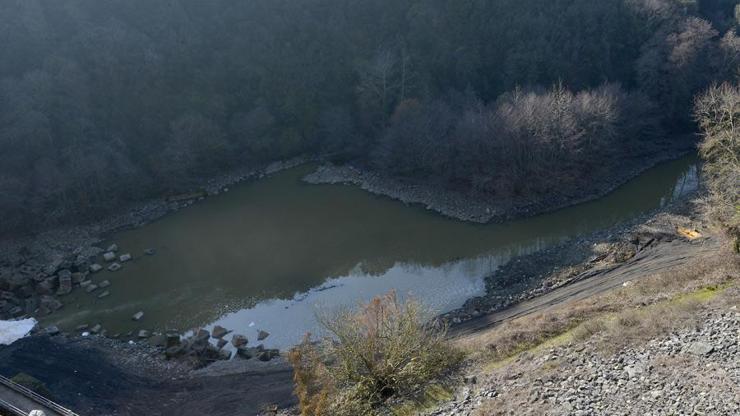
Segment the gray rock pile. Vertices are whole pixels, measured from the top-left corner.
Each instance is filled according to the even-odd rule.
[[[611,356],[596,352],[588,342],[582,346],[555,348],[534,359],[512,373],[497,374],[477,385],[467,386],[459,392],[456,399],[430,414],[438,416],[482,414],[616,415],[740,415],[740,310],[734,309],[705,313],[702,328],[682,331],[663,338],[655,339],[642,346],[624,349]],[[551,371],[537,371],[548,367]]]
[[[95,247],[80,248],[67,256],[56,255],[48,262],[38,263],[34,260],[21,261],[17,264],[0,266],[0,320],[33,316],[45,316],[63,307],[61,298],[69,294],[78,287],[91,294],[112,284],[107,279],[95,284],[90,278],[104,269],[100,262],[107,264],[108,271],[118,271],[124,266],[116,261],[117,245],[113,244],[105,251]],[[110,295],[110,290],[94,294],[99,298],[104,298]],[[127,262],[133,259],[128,253],[120,257]]]
[[[225,348],[229,343],[223,337],[232,332],[216,325],[212,333],[204,329],[197,330],[192,336],[182,339],[177,334],[171,333],[165,336],[157,335],[149,339],[151,345],[164,348],[166,358],[190,361],[197,366],[204,366],[219,360],[227,360],[232,358],[232,350]],[[234,334],[231,339],[230,343],[235,351],[235,357],[248,360],[253,358],[263,361],[269,361],[280,355],[278,350],[264,348],[264,346],[248,347],[248,340],[244,335]],[[216,341],[216,345],[210,342],[211,337]]]

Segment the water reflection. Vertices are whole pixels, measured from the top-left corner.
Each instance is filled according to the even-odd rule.
[[[113,241],[137,258],[118,273],[100,273],[94,280],[111,280],[110,296],[103,299],[78,291],[66,299],[68,307],[48,320],[68,329],[83,323],[100,323],[111,333],[141,329],[160,330],[168,328],[184,330],[215,322],[240,333],[264,329],[272,333],[268,345],[283,346],[299,340],[305,330],[315,329],[313,307],[352,304],[395,288],[400,294],[411,293],[439,312],[460,306],[467,298],[481,294],[484,289],[482,277],[515,255],[541,249],[560,240],[610,225],[664,205],[668,200],[697,187],[695,158],[689,157],[656,167],[602,199],[536,217],[494,225],[477,225],[447,219],[418,207],[412,207],[347,186],[313,186],[299,180],[313,168],[306,166],[287,171],[263,181],[244,185],[147,226],[118,234]],[[147,315],[141,323],[132,322],[130,316],[141,309]],[[159,253],[152,257],[140,255],[151,246]]]

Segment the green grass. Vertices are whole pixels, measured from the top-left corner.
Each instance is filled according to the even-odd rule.
[[[732,282],[721,285],[708,286],[692,292],[679,294],[670,299],[637,309],[633,308],[623,310],[619,312],[602,313],[591,317],[585,321],[573,325],[568,329],[557,335],[549,337],[536,344],[523,344],[510,355],[505,358],[491,361],[484,364],[483,371],[490,371],[504,367],[513,362],[523,353],[537,354],[549,349],[582,341],[588,339],[583,334],[584,332],[593,335],[590,331],[584,329],[590,326],[602,328],[599,332],[618,325],[620,320],[628,313],[635,314],[640,319],[649,319],[658,311],[670,307],[681,307],[685,305],[707,303],[732,286]]]

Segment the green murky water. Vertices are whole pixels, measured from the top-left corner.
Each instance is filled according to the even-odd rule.
[[[176,329],[181,331],[217,323],[248,335],[262,328],[272,333],[266,344],[283,347],[298,341],[305,330],[315,329],[313,309],[353,303],[393,289],[414,295],[440,312],[460,306],[467,298],[484,293],[482,277],[515,254],[537,250],[559,240],[613,224],[658,207],[679,194],[696,187],[696,158],[687,157],[653,168],[602,199],[531,218],[492,225],[476,225],[448,219],[424,209],[376,196],[350,186],[303,184],[300,179],[311,170],[310,166],[295,168],[260,181],[237,186],[229,192],[209,199],[141,228],[123,232],[113,237],[123,253],[130,253],[136,258],[117,273],[102,272],[92,277],[94,281],[110,280],[110,296],[103,299],[77,290],[65,300],[66,307],[47,320],[70,330],[80,324],[102,324],[111,335],[143,328],[153,330]],[[129,317],[141,309],[146,317],[138,324]],[[156,248],[156,256],[144,256],[146,248]]]

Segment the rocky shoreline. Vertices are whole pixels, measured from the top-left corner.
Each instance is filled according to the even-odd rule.
[[[24,263],[32,262],[41,264],[55,261],[59,256],[64,257],[74,254],[84,254],[86,247],[98,244],[108,235],[129,228],[140,227],[193,204],[209,196],[214,196],[228,191],[228,187],[251,180],[259,179],[319,159],[307,157],[298,157],[292,159],[256,166],[246,166],[221,175],[203,180],[196,187],[202,189],[203,193],[195,193],[189,198],[172,198],[160,197],[136,203],[121,209],[118,213],[92,223],[63,226],[31,235],[14,238],[5,238],[0,240],[0,266],[18,266]]]
[[[597,188],[592,185],[583,189],[581,195],[551,195],[545,200],[534,201],[526,199],[502,201],[488,194],[477,192],[463,193],[429,182],[405,180],[384,175],[352,165],[323,164],[316,171],[305,176],[304,181],[310,184],[344,184],[357,186],[368,192],[400,201],[406,204],[421,205],[426,209],[454,219],[477,223],[501,222],[541,214],[603,197],[647,170],[663,162],[673,160],[685,155],[691,151],[691,147],[687,145],[676,150],[664,151],[636,158],[623,164],[621,171],[602,181]]]
[[[677,227],[695,228],[695,222],[700,220],[693,217],[693,199],[697,196],[698,191],[686,195],[665,207],[644,214],[612,227],[577,237],[534,253],[518,257],[503,265],[492,274],[485,277],[486,287],[486,295],[469,299],[461,308],[443,314],[438,317],[449,325],[454,326],[478,317],[505,309],[513,305],[548,293],[555,289],[575,282],[590,271],[619,264],[628,260],[644,247],[662,241],[669,242],[676,238],[675,231]]]
[[[206,194],[193,194],[193,198],[166,199],[160,198],[135,204],[118,214],[97,222],[85,225],[61,227],[38,234],[19,238],[0,240],[0,319],[20,318],[26,316],[45,316],[63,307],[62,297],[77,288],[97,290],[98,286],[88,284],[91,276],[102,269],[101,262],[113,271],[120,269],[131,257],[130,253],[117,254],[115,245],[104,250],[98,246],[106,236],[124,229],[142,226],[191,205],[204,198],[228,191],[228,187],[241,182],[261,178],[308,162],[313,159],[302,157],[258,167],[247,167],[204,181],[201,185]],[[112,258],[100,258],[101,254]]]
[[[206,197],[193,194],[193,197],[176,199],[158,199],[138,204],[124,213],[87,226],[61,228],[21,239],[0,241],[0,319],[46,316],[63,307],[63,297],[73,290],[95,291],[105,285],[92,283],[91,277],[104,267],[120,269],[131,257],[130,253],[118,253],[115,245],[104,250],[97,246],[106,235],[126,228],[142,226],[163,216],[191,205]],[[430,186],[410,185],[347,166],[339,167],[325,165],[304,179],[310,183],[354,183],[371,192],[396,197],[406,203],[425,202],[429,208],[462,219],[479,222],[497,220],[535,213],[529,208],[505,211],[500,204],[496,209],[472,196],[446,192]],[[517,259],[487,279],[487,296],[470,299],[462,308],[443,315],[443,319],[455,324],[541,294],[563,282],[538,281],[544,273],[532,274],[524,281],[517,280],[526,273],[516,269],[522,259]],[[625,223],[618,229],[605,230],[568,242],[566,247],[555,247],[532,255],[533,261],[524,259],[526,264],[552,264],[580,263],[589,252],[589,244],[606,233],[614,233],[626,228]],[[228,186],[244,181],[259,178],[312,161],[307,158],[297,158],[287,161],[274,163],[258,168],[245,168],[203,182],[203,188],[208,196],[228,191]],[[675,157],[682,153],[678,152],[661,156],[628,172],[621,181],[615,180],[605,193],[658,162]],[[194,346],[210,361],[227,358],[221,349],[200,348],[201,344],[189,342],[190,347]],[[127,339],[139,342],[162,334],[130,334]],[[104,328],[81,328],[77,333],[89,332],[93,335],[106,335]],[[263,356],[263,350],[250,351],[244,354],[250,356]],[[191,357],[193,348],[185,348],[186,353],[170,355]],[[47,328],[50,333],[58,333],[58,328]],[[270,357],[278,355],[273,351],[267,351]],[[498,276],[510,276],[507,280],[501,280]],[[97,295],[106,297],[107,290]],[[587,195],[586,200],[599,195]],[[155,253],[135,253],[136,256]]]

